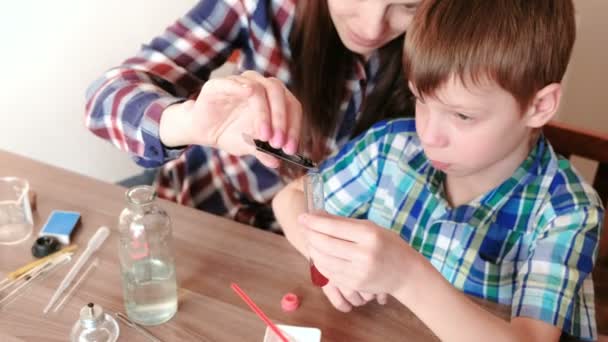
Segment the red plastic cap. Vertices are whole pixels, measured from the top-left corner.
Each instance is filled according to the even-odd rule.
[[[290,293],[286,293],[288,294],[284,295],[281,301],[281,307],[283,311],[288,312],[292,312],[296,310],[299,306],[299,299],[296,294]]]

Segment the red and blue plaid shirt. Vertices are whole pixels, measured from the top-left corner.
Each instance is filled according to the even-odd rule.
[[[101,78],[95,81],[88,90],[85,119],[87,127],[95,134],[109,141],[119,148],[130,153],[138,164],[146,168],[162,167],[155,182],[160,197],[263,228],[277,229],[276,223],[269,204],[272,198],[288,181],[274,170],[265,167],[253,157],[236,157],[215,149],[199,146],[189,146],[184,149],[169,149],[163,146],[159,137],[159,123],[163,111],[167,106],[197,95],[212,71],[224,64],[233,51],[240,50],[239,71],[254,70],[264,75],[278,78],[289,87],[291,80],[289,65],[290,57],[289,35],[293,25],[296,0],[251,1],[247,0],[206,0],[200,2],[184,16],[142,48],[136,56],[127,60],[120,66],[110,70]],[[364,96],[373,90],[373,77],[378,72],[378,57],[373,55],[366,66],[358,62],[354,73],[346,85],[348,91],[340,108],[342,120],[334,135],[326,141],[327,151],[333,151],[347,142],[359,114]]]

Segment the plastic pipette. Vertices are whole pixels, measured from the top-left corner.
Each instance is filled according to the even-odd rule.
[[[43,311],[44,314],[47,314],[49,310],[62,293],[70,284],[78,272],[94,252],[98,249],[108,236],[110,234],[110,230],[106,227],[102,225],[89,240],[86,248],[75,263],[58,287],[47,305]]]
[[[63,298],[57,305],[53,310],[54,313],[58,311],[74,291],[84,279],[92,269],[98,266],[98,258],[96,257],[89,265],[82,274],[79,278],[70,289]]]

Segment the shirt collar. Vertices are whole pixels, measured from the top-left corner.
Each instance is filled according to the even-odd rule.
[[[467,222],[476,225],[487,219],[490,219],[496,211],[502,207],[512,194],[534,181],[546,168],[549,161],[548,144],[545,138],[541,136],[537,140],[533,148],[527,157],[514,172],[512,176],[507,179],[498,186],[469,203],[454,208],[450,210],[446,199],[443,185],[445,180],[445,174],[437,169],[433,168],[427,160],[423,167],[424,172],[429,190],[443,205],[446,209],[447,218],[452,221],[463,222]]]

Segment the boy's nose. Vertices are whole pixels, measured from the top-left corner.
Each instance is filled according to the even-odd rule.
[[[438,148],[443,148],[448,145],[448,141],[447,137],[443,131],[443,129],[441,121],[437,115],[428,115],[428,116],[426,121],[422,123],[421,127],[419,127],[418,134],[421,141],[423,145],[427,147]]]

